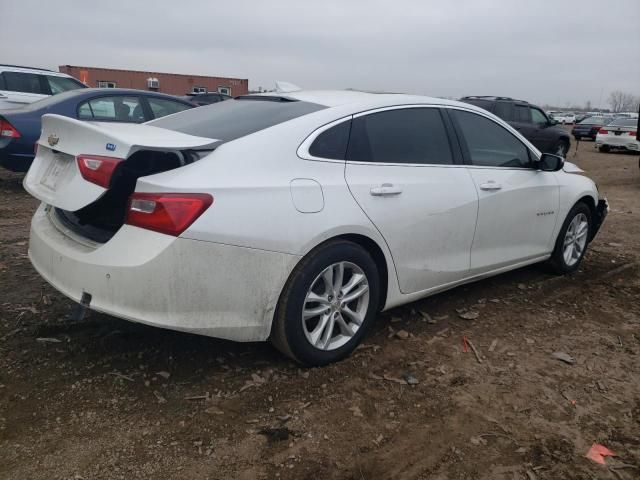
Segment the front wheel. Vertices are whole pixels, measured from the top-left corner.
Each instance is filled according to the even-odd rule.
[[[307,255],[293,271],[280,297],[275,316],[270,339],[273,345],[284,354],[307,366],[320,366],[345,358],[357,347],[374,321],[378,309],[380,280],[377,266],[368,252],[353,242],[338,240],[325,243]]]
[[[577,270],[586,252],[592,223],[591,211],[585,203],[578,202],[570,211],[566,218],[560,231],[551,257],[549,263],[556,273],[563,274],[571,273]]]

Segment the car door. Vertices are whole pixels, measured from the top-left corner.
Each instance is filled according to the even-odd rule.
[[[530,107],[530,115],[532,127],[530,137],[527,137],[538,149],[544,152],[553,152],[557,142],[557,133],[550,129],[551,123],[546,115],[539,109],[535,107]]]
[[[525,144],[507,129],[496,121],[479,113],[452,108],[449,112],[459,136],[467,168],[473,179],[479,198],[477,225],[471,252],[471,274],[478,274],[544,256],[552,250],[553,241],[552,234],[558,217],[559,197],[559,187],[555,173],[536,170],[532,160],[534,155]]]
[[[84,120],[107,122],[141,123],[148,120],[144,112],[144,107],[139,96],[127,94],[124,95],[108,95],[89,99],[79,104],[77,110],[78,119]]]
[[[448,134],[440,108],[416,106],[412,107],[403,106],[369,112],[353,117],[346,158],[345,177],[353,197],[383,236],[391,252],[397,272],[400,289],[403,293],[418,292],[447,284],[468,276],[470,252],[476,222],[478,197],[472,180]]]
[[[50,94],[48,87],[41,76],[33,73],[5,71],[0,74],[2,77],[0,84],[2,87],[2,95],[4,97],[5,108],[18,108],[49,96]]]

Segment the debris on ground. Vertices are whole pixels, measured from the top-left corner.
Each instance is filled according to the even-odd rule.
[[[594,443],[589,450],[585,456],[587,458],[597,463],[604,465],[606,464],[605,457],[610,456],[616,456],[616,454],[603,445]]]
[[[465,320],[470,320],[468,321],[474,320],[478,318],[480,314],[476,311],[470,310],[465,312],[459,313],[459,317]]]
[[[554,352],[550,355],[554,358],[563,362],[571,365],[575,363],[575,359],[571,356],[568,354],[564,352],[558,351],[559,352]]]

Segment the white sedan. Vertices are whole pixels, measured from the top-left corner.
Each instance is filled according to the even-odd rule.
[[[557,122],[563,124],[563,125],[568,124],[574,124],[576,120],[576,118],[575,114],[571,113],[554,113],[552,116]]]
[[[608,211],[606,200],[600,199],[594,182],[560,157],[541,153],[504,121],[482,109],[463,103],[419,96],[341,91],[297,91],[244,97],[171,115],[142,125],[94,124],[55,115],[45,115],[37,156],[24,181],[25,188],[42,202],[32,221],[28,256],[39,273],[59,291],[90,309],[150,325],[241,341],[269,340],[284,353],[305,365],[322,365],[345,357],[360,343],[379,312],[459,285],[546,260],[561,274],[575,271]]]
[[[640,152],[640,142],[636,137],[638,123],[638,119],[628,118],[618,118],[599,129],[596,138],[596,146],[600,152],[609,152],[610,150],[617,149],[636,152]]]

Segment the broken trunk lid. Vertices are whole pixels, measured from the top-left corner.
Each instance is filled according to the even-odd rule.
[[[42,117],[42,133],[38,142],[37,154],[24,180],[24,187],[33,196],[46,203],[66,211],[76,211],[96,201],[108,190],[104,187],[86,180],[81,174],[76,158],[79,154],[124,160],[137,151],[141,150],[174,151],[196,149],[212,149],[220,140],[194,136],[144,124],[92,123],[52,114],[47,114]]]

